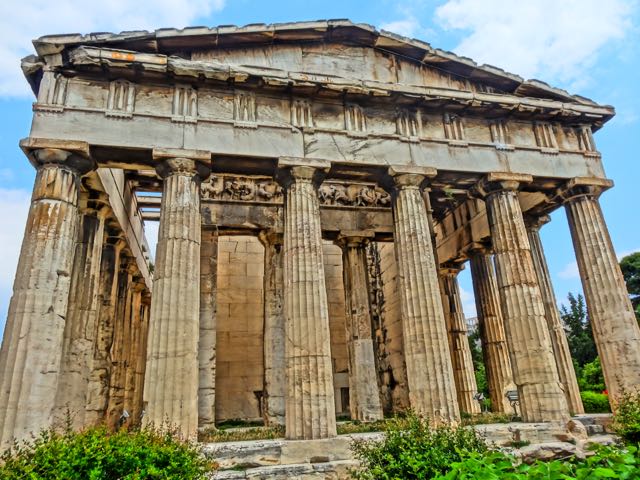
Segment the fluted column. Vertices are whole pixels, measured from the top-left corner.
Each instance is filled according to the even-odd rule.
[[[129,415],[127,422],[127,426],[139,425],[140,413],[136,399],[136,384],[138,373],[137,365],[141,347],[142,339],[141,339],[143,323],[143,313],[142,296],[146,289],[146,285],[140,275],[134,275],[132,279],[131,289],[132,293],[129,335],[129,345],[125,352],[124,400],[124,408]]]
[[[285,356],[287,381],[286,402],[286,436],[290,439],[312,439],[336,436],[336,426],[329,327],[328,303],[326,294],[319,206],[316,188],[321,176],[330,166],[325,162],[301,163],[304,159],[284,159],[279,160],[280,178],[285,190],[284,225],[284,272]]]
[[[78,199],[81,175],[92,167],[91,162],[71,151],[43,147],[30,153],[37,168],[37,172],[5,329],[0,356],[0,448],[9,444],[13,438],[21,440],[50,425],[53,403],[58,385],[61,358],[78,219]]]
[[[105,198],[100,198],[96,201],[89,198],[89,192],[81,195],[82,212],[79,217],[79,221],[70,289],[70,293],[64,336],[61,370],[55,402],[54,424],[58,426],[66,425],[68,412],[71,424],[75,429],[85,426],[85,409],[89,376],[93,354],[93,350],[98,303],[98,289],[105,219],[109,209],[103,206]]]
[[[539,232],[540,227],[551,219],[547,216],[534,218],[527,218],[527,232],[531,248],[532,258],[545,308],[545,316],[560,380],[566,397],[569,409],[572,414],[578,414],[585,413],[581,398],[571,354],[554,293],[544,251]]]
[[[199,362],[198,358],[200,303],[200,252],[201,230],[199,161],[203,164],[208,161],[208,154],[175,151],[163,152],[154,151],[154,158],[159,162],[157,169],[164,181],[151,308],[149,348],[147,358],[147,372],[145,384],[145,400],[147,404],[145,423],[158,426],[168,424],[176,427],[184,438],[196,438],[198,423]]]
[[[200,256],[200,309],[198,359],[199,363],[198,410],[198,430],[210,429],[215,427],[216,363],[216,345],[217,329],[216,325],[217,305],[217,276],[218,254],[218,233],[216,229],[203,229]]]
[[[109,236],[103,246],[101,257],[101,266],[95,339],[87,389],[85,420],[85,425],[95,425],[105,420],[108,402],[112,369],[111,349],[114,341],[118,286],[118,274],[121,261],[121,254],[126,242],[117,236]]]
[[[373,236],[373,232],[354,232],[344,231],[339,234],[338,243],[342,247],[343,279],[345,293],[347,349],[349,358],[349,391],[350,415],[352,420],[365,421],[373,421],[382,419],[383,415],[379,393],[373,344],[366,251],[366,244]]]
[[[427,177],[435,175],[435,169],[418,169],[411,171],[390,169],[395,188],[393,198],[394,237],[400,284],[400,296],[404,349],[410,405],[418,413],[430,416],[436,422],[454,422],[459,420],[459,411],[450,354],[448,346],[446,321],[443,313],[436,266],[425,204],[421,194],[421,185]]]
[[[263,359],[264,363],[263,416],[267,425],[285,425],[286,366],[285,361],[285,331],[283,279],[283,237],[282,233],[271,231],[262,231],[259,237],[265,249],[264,258],[264,304]]]
[[[140,284],[142,289],[140,298],[139,333],[136,344],[136,354],[133,360],[132,368],[135,375],[134,379],[132,400],[133,404],[132,409],[133,425],[138,426],[141,424],[143,413],[143,394],[146,365],[147,345],[151,296],[149,291],[145,285]]]
[[[603,370],[605,381],[614,409],[616,401],[624,391],[633,392],[640,388],[640,332],[618,262],[598,200],[599,194],[606,188],[612,186],[611,182],[605,180],[576,178],[570,181],[564,194],[566,201],[565,205],[593,333]]]
[[[512,408],[505,395],[507,391],[516,389],[513,377],[506,339],[498,289],[493,263],[490,253],[483,248],[471,250],[470,262],[473,285],[484,360],[491,403],[493,412],[512,413]]]
[[[556,421],[568,418],[569,412],[559,379],[545,317],[545,310],[538,284],[517,192],[520,182],[531,182],[531,177],[526,175],[491,173],[479,184],[478,191],[485,199],[493,246],[496,271],[506,335],[514,378],[519,394],[523,420],[527,422]]]
[[[468,329],[461,302],[459,285],[457,279],[461,266],[446,266],[440,270],[440,276],[442,287],[442,301],[444,313],[447,322],[448,338],[456,388],[458,404],[460,411],[470,414],[477,414],[481,411],[479,402],[474,398],[477,392],[477,387],[472,356],[468,336]]]

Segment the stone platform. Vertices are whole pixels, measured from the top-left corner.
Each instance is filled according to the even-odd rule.
[[[271,480],[288,479],[349,479],[349,470],[357,467],[358,463],[354,458],[350,448],[352,441],[377,441],[383,438],[382,432],[343,435],[329,439],[298,441],[282,439],[211,443],[204,446],[203,452],[206,457],[217,462],[221,468],[209,477],[216,480],[247,479],[267,479]],[[549,458],[559,452],[563,455],[579,455],[591,443],[609,443],[613,441],[609,428],[612,416],[605,414],[575,416],[568,425],[548,423],[513,423],[478,425],[474,427],[490,444],[501,447],[514,448],[514,452],[528,458]],[[518,453],[514,447],[522,447]]]

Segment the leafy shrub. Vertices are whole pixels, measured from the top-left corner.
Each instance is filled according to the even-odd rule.
[[[640,442],[640,393],[629,393],[627,392],[623,394],[618,402],[613,421],[613,428],[623,439],[629,442]]]
[[[60,433],[52,431],[44,431],[32,442],[15,445],[0,457],[0,478],[7,480],[29,479],[36,480],[62,479],[67,480],[113,480],[174,479],[189,480],[204,479],[206,472],[214,466],[201,457],[195,446],[181,442],[168,433],[159,433],[152,430],[109,432],[105,427],[96,427],[78,433],[70,432]]]
[[[607,413],[611,411],[610,408],[608,395],[600,393],[589,391],[584,391],[580,393],[584,407],[586,413]]]
[[[599,357],[589,363],[586,363],[579,371],[578,383],[580,390],[585,391],[601,392],[605,390],[604,378]]]
[[[467,453],[462,460],[451,465],[448,472],[435,478],[443,480],[474,479],[507,479],[511,480],[528,479],[577,479],[594,480],[608,478],[635,479],[640,477],[640,458],[637,447],[629,446],[623,449],[610,447],[599,447],[594,454],[583,460],[574,459],[570,461],[555,460],[546,462],[542,461],[537,461],[530,465],[523,463],[519,464],[514,457],[498,451],[493,451],[485,454],[474,452]]]
[[[483,453],[487,451],[487,446],[479,435],[472,429],[461,427],[453,427],[445,426],[431,427],[428,420],[409,412],[406,417],[393,419],[387,423],[384,440],[380,442],[355,440],[351,447],[363,467],[353,473],[354,478],[365,480],[370,479],[382,480],[401,479],[430,479],[447,472],[451,464],[462,460],[462,453],[467,452]]]

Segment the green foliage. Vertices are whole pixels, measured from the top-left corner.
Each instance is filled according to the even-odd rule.
[[[630,298],[636,314],[638,321],[640,321],[640,251],[626,256],[621,260],[620,265]]]
[[[608,395],[596,392],[588,391],[581,391],[580,393],[585,411],[587,413],[607,413],[611,412]]]
[[[614,417],[613,426],[614,430],[626,441],[635,443],[640,442],[640,393],[636,392],[634,393],[624,392],[621,396],[618,402]]]
[[[635,479],[640,478],[640,460],[637,447],[630,446],[624,449],[616,447],[601,447],[597,449],[594,455],[587,457],[584,461],[575,459],[567,461],[556,460],[547,462],[537,461],[531,464],[519,463],[512,457],[502,452],[494,451],[485,454],[473,452],[467,453],[461,461],[453,463],[447,473],[435,478],[446,480],[461,480],[465,479],[496,480],[500,479],[513,480],[525,479],[542,480],[570,479],[583,480],[592,480],[612,478],[623,479]]]
[[[600,359],[597,358],[592,362],[585,364],[579,371],[578,383],[581,391],[603,392],[606,389]]]
[[[27,479],[32,480],[119,480],[174,479],[187,480],[204,479],[206,473],[214,466],[202,458],[196,447],[178,440],[169,433],[159,433],[152,430],[145,430],[129,432],[123,430],[113,434],[103,427],[96,427],[77,433],[69,431],[62,433],[51,431],[44,431],[33,441],[15,446],[0,457],[0,478],[7,480]]]
[[[409,412],[406,417],[390,420],[387,425],[385,438],[382,442],[356,441],[351,445],[355,455],[360,461],[363,468],[353,473],[354,478],[363,480],[370,479],[382,480],[401,479],[428,479],[446,473],[452,463],[461,461],[463,452],[485,453],[488,449],[481,437],[472,428],[441,426],[431,428],[429,421]]]
[[[561,305],[561,317],[563,322],[567,329],[567,339],[571,353],[572,358],[576,361],[579,367],[594,361],[597,355],[595,345],[583,295],[574,296],[571,292],[568,296],[569,307]]]

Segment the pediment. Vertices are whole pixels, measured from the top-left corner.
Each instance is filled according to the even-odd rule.
[[[353,23],[347,20],[312,21],[268,25],[258,24],[244,26],[194,27],[182,29],[161,29],[154,32],[140,31],[130,32],[56,35],[41,37],[33,42],[39,56],[53,55],[83,46],[128,50],[133,52],[173,56],[192,61],[221,63],[240,68],[258,68],[303,75],[307,73],[342,79],[421,87],[431,87],[469,92],[485,92],[595,106],[595,102],[535,80],[526,80],[495,67],[477,64],[471,60],[433,47],[427,43],[376,29],[369,25]]]

